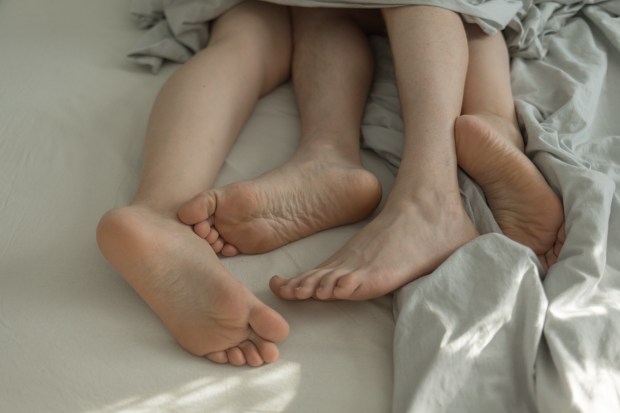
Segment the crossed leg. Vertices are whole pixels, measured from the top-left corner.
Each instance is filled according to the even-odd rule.
[[[239,253],[262,253],[325,229],[358,221],[372,213],[381,199],[381,186],[376,177],[362,167],[359,150],[360,124],[372,76],[373,58],[365,35],[357,25],[357,20],[368,20],[367,13],[325,13],[320,9],[307,9],[317,18],[310,21],[295,19],[295,45],[294,66],[316,69],[316,76],[312,77],[297,72],[293,73],[295,89],[301,114],[301,137],[297,150],[287,163],[255,179],[239,182],[201,193],[181,208],[178,215],[181,221],[194,227],[196,234],[207,240],[216,252],[229,256]],[[299,12],[293,8],[294,17]]]
[[[562,203],[536,167],[524,153],[524,146],[517,122],[510,83],[509,62],[505,43],[501,34],[490,36],[485,34],[475,25],[466,25],[470,57],[463,104],[463,116],[457,119],[455,126],[456,148],[459,165],[481,186],[496,220],[506,236],[531,248],[538,256],[543,266],[547,268],[556,262],[565,237],[563,223],[564,219]]]
[[[271,279],[270,286],[274,293],[284,299],[344,299],[361,300],[381,296],[433,270],[459,247],[479,235],[462,207],[458,185],[454,133],[454,122],[460,114],[468,58],[465,32],[459,16],[449,11],[433,7],[415,6],[384,10],[384,15],[394,56],[397,81],[405,124],[404,151],[400,168],[384,209],[333,256],[315,269],[288,280],[276,276]],[[292,66],[298,77],[312,76],[323,68],[316,66]],[[355,71],[356,67],[349,67],[350,73]]]
[[[245,2],[221,16],[214,24],[209,46],[180,68],[166,83],[155,102],[148,125],[143,172],[138,190],[130,205],[110,211],[103,216],[98,227],[97,238],[102,253],[161,319],[184,349],[196,355],[205,356],[214,362],[256,366],[278,359],[277,344],[288,336],[288,324],[278,313],[264,304],[230,274],[210,247],[194,234],[191,227],[178,222],[176,214],[179,207],[202,189],[212,185],[228,151],[259,97],[289,78],[291,48],[290,21],[288,9],[260,2]]]
[[[448,148],[445,139],[436,141],[437,146],[456,153],[459,165],[482,186],[495,218],[507,236],[533,249],[547,268],[556,261],[564,239],[562,205],[541,174],[523,152],[523,141],[517,124],[512,96],[506,47],[501,34],[487,37],[477,26],[467,25],[466,30],[469,48],[469,61],[463,99],[462,115],[454,123],[455,148]],[[438,206],[439,212],[452,211],[461,216],[453,221],[439,220],[430,226],[431,209],[424,210],[424,197],[418,191],[400,187],[405,174],[402,168],[383,212],[327,261],[317,268],[290,280],[274,277],[269,285],[276,294],[285,299],[304,299],[312,297],[320,299],[367,299],[386,293],[432,270],[453,250],[476,234],[456,203],[456,198],[445,193],[445,203]],[[412,96],[406,90],[417,90],[420,102],[433,102],[426,99],[422,85],[411,85],[417,80],[427,81],[433,77],[416,78],[415,72],[403,70],[407,62],[398,49],[400,36],[398,21],[393,19],[391,32],[397,72],[413,74],[407,79],[398,78],[406,122],[414,120],[416,112],[406,109],[416,105],[406,101]],[[420,152],[429,154],[430,158],[453,167],[453,159],[432,151],[433,142],[425,139],[425,126],[420,126],[416,135],[405,132],[406,145],[401,167],[412,173],[408,182],[414,182],[415,164],[408,148],[416,147]],[[426,194],[434,193],[428,183],[437,182],[434,190],[449,189],[454,182],[447,172],[437,178],[437,168],[427,164],[427,171],[417,169],[419,188],[427,188]],[[392,200],[407,198],[407,193],[412,194],[417,213],[395,212]],[[430,126],[446,119],[428,117]],[[418,111],[417,126],[425,120]],[[434,11],[417,9],[421,16]],[[452,243],[445,238],[446,234],[456,236]],[[428,62],[439,62],[425,54],[417,58],[429,57]],[[449,73],[444,64],[442,73]],[[415,135],[423,142],[414,142]]]

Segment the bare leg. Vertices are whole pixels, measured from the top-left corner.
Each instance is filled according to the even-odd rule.
[[[223,15],[214,25],[210,45],[177,71],[162,89],[153,107],[148,128],[143,172],[139,188],[130,206],[115,209],[105,214],[99,224],[97,238],[102,253],[156,313],[180,344],[191,353],[222,363],[260,365],[278,358],[276,343],[288,336],[288,325],[282,317],[264,304],[227,272],[211,248],[193,233],[192,228],[179,222],[175,214],[181,204],[206,187],[212,185],[225,157],[258,98],[288,78],[291,47],[288,9],[259,2],[246,2]]]
[[[313,76],[300,75],[300,71],[294,71],[293,75],[301,116],[301,138],[297,151],[286,164],[253,180],[235,183],[215,190],[203,192],[180,209],[179,217],[184,223],[193,225],[197,234],[209,241],[215,251],[227,256],[239,253],[259,253],[271,250],[324,229],[357,221],[369,215],[376,207],[381,197],[381,187],[377,179],[362,167],[359,152],[360,123],[372,75],[372,56],[366,36],[353,19],[359,14],[363,20],[368,13],[355,12],[353,16],[343,12],[314,9],[293,9],[295,36],[294,66],[310,72]],[[376,11],[374,17],[381,23],[381,15]]]
[[[269,284],[275,294],[286,299],[368,299],[388,293],[409,282],[432,271],[455,250],[478,235],[462,206],[457,179],[457,165],[454,140],[454,121],[460,115],[467,63],[467,50],[466,37],[460,18],[454,13],[434,7],[416,6],[384,10],[384,14],[394,56],[397,79],[405,123],[405,143],[401,166],[385,206],[381,213],[332,257],[316,269],[289,280],[274,276]]]
[[[533,249],[547,268],[556,261],[564,240],[563,223],[563,210],[561,202],[535,166],[524,153],[523,140],[517,124],[510,82],[509,61],[505,43],[501,33],[488,37],[477,25],[466,25],[470,57],[463,106],[463,116],[456,120],[455,128],[456,146],[459,165],[475,180],[481,185],[493,214],[502,230],[508,237]]]

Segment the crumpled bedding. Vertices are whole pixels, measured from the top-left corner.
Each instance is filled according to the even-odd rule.
[[[609,412],[620,411],[620,266],[620,122],[617,111],[620,104],[620,2],[588,0],[536,1],[436,1],[430,3],[465,13],[487,31],[504,30],[512,59],[512,82],[518,116],[527,140],[526,152],[564,202],[567,238],[559,260],[545,275],[532,252],[502,235],[492,216],[478,187],[462,172],[459,176],[463,201],[482,235],[456,252],[433,273],[402,288],[395,294],[394,311],[396,326],[394,341],[394,412]],[[168,1],[134,1],[132,9],[148,32],[130,54],[132,59],[157,70],[165,59],[182,62],[208,43],[208,21],[238,2],[188,0]],[[377,152],[393,169],[397,168],[401,149],[402,123],[389,51],[385,38],[372,38],[378,67],[363,123],[363,144]],[[308,1],[275,1],[303,6],[328,5],[376,7],[429,3],[422,2]]]
[[[131,4],[131,12],[140,26],[149,29],[128,56],[138,63],[150,66],[154,73],[158,71],[164,61],[184,62],[196,52],[207,46],[209,35],[209,28],[207,23],[229,9],[244,1],[242,0],[133,0]],[[466,1],[454,0],[376,1],[358,1],[272,0],[268,2],[284,5],[306,7],[352,7],[361,8],[392,7],[413,4],[424,4],[437,5],[461,13],[467,21],[478,23],[487,33],[493,33],[504,28],[516,14],[521,6],[521,0],[472,0]]]

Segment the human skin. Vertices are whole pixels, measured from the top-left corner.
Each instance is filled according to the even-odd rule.
[[[273,277],[270,284],[275,294],[286,299],[369,299],[385,294],[431,271],[457,248],[478,235],[462,209],[456,185],[456,162],[482,186],[496,221],[507,236],[532,248],[546,268],[557,260],[564,239],[562,203],[533,163],[525,156],[522,136],[518,127],[510,84],[509,62],[506,47],[501,33],[489,37],[474,25],[463,25],[464,31],[456,29],[438,42],[432,27],[459,27],[452,14],[444,10],[417,7],[384,11],[394,54],[405,123],[405,151],[395,185],[382,212],[322,265],[289,280]],[[330,18],[304,9],[299,15],[293,14],[295,30],[307,30],[309,42],[320,41],[316,24],[328,32]],[[296,74],[297,69],[309,76],[320,77],[320,68],[310,64],[327,60],[327,56],[304,60],[296,57],[294,62],[304,61],[303,65],[293,67],[294,78],[302,82],[304,74]],[[454,50],[447,50],[444,42],[462,47],[465,36],[467,40],[466,64]],[[326,11],[332,18],[331,28],[343,27],[336,12]],[[350,45],[328,57],[346,59]],[[457,117],[454,102],[459,102],[457,92],[462,90],[461,116]],[[324,53],[330,49],[316,44],[308,50]],[[428,69],[427,61],[435,63],[432,73]],[[296,47],[296,55],[306,52],[304,48]],[[408,26],[402,22],[410,18],[413,22]],[[455,79],[452,85],[442,79]],[[442,125],[449,125],[449,129],[437,129]]]
[[[405,150],[396,182],[381,213],[326,262],[289,280],[274,276],[269,285],[278,296],[287,299],[366,299],[382,295],[434,270],[454,250],[479,235],[461,206],[456,176],[457,163],[482,186],[496,220],[507,236],[532,248],[546,267],[556,261],[563,241],[562,229],[563,215],[561,202],[523,151],[523,142],[515,116],[506,46],[500,33],[489,37],[476,26],[463,24],[455,13],[431,7],[387,9],[384,14],[393,49],[405,123]],[[324,9],[293,9],[295,40],[293,77],[302,124],[301,145],[291,161],[259,178],[204,192],[182,207],[178,216],[223,255],[267,251],[329,226],[325,218],[350,213],[351,192],[337,198],[338,187],[357,187],[357,197],[373,198],[371,185],[356,184],[351,176],[338,175],[338,165],[349,168],[354,158],[357,177],[362,176],[359,167],[359,124],[371,79],[372,57],[366,35],[385,30],[379,12]],[[323,159],[331,159],[331,166],[299,173],[302,158],[306,165],[321,164]],[[549,207],[540,214],[541,202]],[[337,151],[348,156],[331,156]],[[353,222],[364,214],[352,216]]]
[[[290,17],[287,8],[260,2],[245,2],[222,15],[213,25],[209,46],[181,67],[164,85],[153,106],[147,130],[143,171],[137,192],[129,205],[109,211],[101,218],[97,232],[97,239],[102,253],[119,273],[137,292],[160,318],[183,348],[198,356],[205,356],[214,362],[256,366],[275,361],[279,354],[276,344],[288,336],[289,326],[282,316],[263,303],[229,273],[211,247],[195,235],[191,227],[180,222],[177,217],[178,208],[200,191],[212,186],[225,158],[259,98],[289,78],[291,49]]]

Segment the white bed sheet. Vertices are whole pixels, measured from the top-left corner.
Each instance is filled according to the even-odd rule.
[[[618,2],[582,1],[540,2],[531,19],[558,15],[542,44],[545,54],[537,60],[513,60],[513,86],[520,118],[528,136],[527,151],[565,203],[568,239],[559,261],[544,278],[532,252],[500,235],[477,187],[460,174],[465,204],[484,235],[461,249],[429,276],[416,281],[397,293],[395,325],[390,297],[368,302],[290,303],[275,299],[265,287],[270,274],[293,275],[322,261],[348,239],[363,223],[326,231],[265,255],[228,258],[224,263],[262,299],[286,317],[293,328],[277,363],[258,369],[214,365],[182,351],[147,307],[99,255],[93,238],[97,220],[106,209],[127,203],[137,183],[147,115],[157,90],[176,67],[167,64],[156,77],[128,63],[123,53],[141,36],[129,18],[127,2],[120,0],[58,0],[52,4],[30,0],[1,0],[0,9],[0,221],[0,411],[101,412],[201,411],[218,412],[390,412],[450,411],[569,412],[606,413],[620,410],[620,264],[618,257],[620,226],[620,116],[620,35]],[[289,84],[262,100],[223,168],[219,184],[256,175],[284,161],[294,149],[298,133],[298,118]],[[371,152],[363,152],[366,165],[380,177],[387,193],[392,179],[389,168]],[[384,98],[373,94],[370,106]]]
[[[127,61],[126,54],[141,34],[130,18],[126,0],[1,0],[0,5],[0,275],[0,412],[92,413],[97,412],[390,412],[392,389],[392,341],[394,324],[390,298],[361,303],[282,302],[270,293],[266,284],[272,274],[291,276],[320,262],[345,241],[361,224],[325,232],[264,255],[225,259],[226,265],[262,299],[284,315],[292,327],[292,334],[281,346],[281,361],[259,369],[215,365],[182,350],[144,303],[100,256],[95,241],[95,227],[100,216],[109,208],[127,203],[137,185],[147,116],[157,91],[176,67],[168,65],[157,77]],[[252,177],[283,162],[293,152],[298,136],[298,118],[289,84],[262,100],[227,161],[218,183]],[[388,186],[392,175],[375,155],[365,153],[365,162]]]

